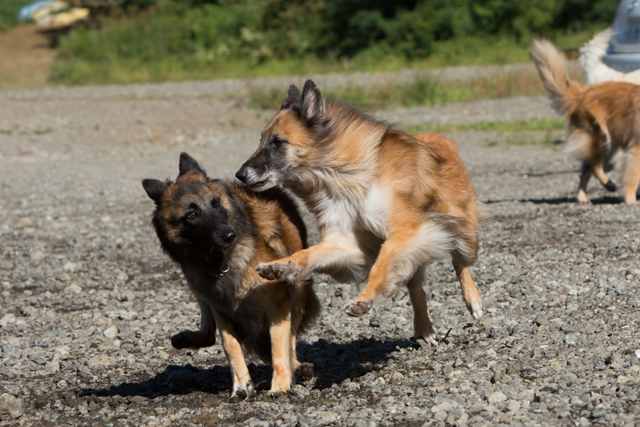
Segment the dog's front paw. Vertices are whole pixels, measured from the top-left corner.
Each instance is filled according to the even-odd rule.
[[[290,260],[287,264],[275,263],[268,264],[264,263],[259,263],[256,268],[257,273],[262,277],[268,280],[284,280],[292,283],[296,281],[300,272],[297,266]]]
[[[275,280],[280,278],[282,274],[282,270],[278,264],[271,264],[259,263],[256,268],[256,270],[260,276],[268,280]]]
[[[613,192],[617,191],[617,185],[611,180],[609,180],[604,186],[609,192]]]
[[[372,302],[360,301],[355,302],[348,303],[344,308],[345,312],[350,316],[355,317],[359,317],[363,315],[369,311],[373,305]]]
[[[241,399],[246,399],[251,396],[255,394],[255,388],[253,382],[249,379],[244,385],[240,386],[235,385],[231,393],[232,398],[236,396]]]

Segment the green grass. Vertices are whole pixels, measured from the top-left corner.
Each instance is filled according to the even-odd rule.
[[[323,90],[323,95],[327,96],[365,110],[375,110],[391,108],[438,105],[453,102],[470,101],[480,99],[541,95],[546,93],[537,74],[533,71],[524,73],[502,73],[490,78],[477,79],[466,82],[458,82],[440,83],[438,78],[419,72],[413,80],[408,83],[396,83],[390,82],[384,85],[365,87],[351,85],[347,87],[329,88]],[[252,106],[264,109],[272,109],[279,108],[284,99],[285,89],[276,89],[253,86],[249,89],[248,97]]]
[[[35,0],[0,0],[0,31],[5,31],[17,25],[18,24],[17,15],[20,8],[24,6],[33,2]]]
[[[322,74],[334,72],[367,72],[390,71],[406,68],[421,70],[448,66],[502,64],[529,62],[529,44],[519,42],[512,37],[489,36],[485,38],[471,37],[462,37],[452,40],[434,43],[434,53],[425,59],[410,60],[402,56],[374,48],[361,52],[351,59],[337,58],[320,58],[310,54],[293,58],[256,60],[250,57],[240,58],[221,56],[215,51],[202,50],[191,53],[181,53],[178,48],[175,54],[154,56],[150,58],[136,58],[120,56],[117,52],[125,47],[113,48],[113,53],[89,55],[82,59],[69,53],[64,43],[72,43],[76,46],[86,44],[86,49],[111,50],[110,43],[104,29],[99,33],[81,29],[73,32],[61,41],[61,50],[55,61],[50,77],[52,83],[67,85],[110,84],[124,84],[142,82],[177,81],[228,78],[268,77],[272,76]],[[578,47],[591,38],[602,26],[583,31],[557,34],[552,40],[560,48]],[[459,100],[476,99],[473,95],[460,93],[454,97]],[[364,95],[356,92],[348,94],[357,104]],[[441,96],[434,94],[433,99]],[[380,98],[387,96],[381,93]],[[395,96],[392,92],[389,97]]]
[[[491,147],[503,144],[521,146],[536,145],[558,150],[564,142],[563,137],[566,127],[564,119],[539,119],[529,121],[521,120],[515,121],[477,122],[465,124],[438,124],[432,123],[416,126],[411,126],[405,129],[409,134],[430,133],[448,133],[472,131],[479,131],[497,134],[499,138],[491,139],[486,144]]]
[[[566,129],[566,122],[562,119],[538,119],[529,121],[521,120],[515,121],[477,122],[465,124],[437,124],[433,123],[417,126],[412,126],[407,128],[407,132],[414,134],[426,132],[433,133],[446,133],[466,131],[481,131],[497,133],[503,135],[512,135],[519,132],[532,131],[556,131]]]

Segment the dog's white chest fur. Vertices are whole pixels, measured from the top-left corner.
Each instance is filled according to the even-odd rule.
[[[363,203],[364,207],[360,212],[361,216],[361,223],[367,231],[369,231],[381,239],[387,239],[389,236],[389,228],[387,223],[388,217],[388,198],[382,188],[377,185],[373,185],[367,194]]]

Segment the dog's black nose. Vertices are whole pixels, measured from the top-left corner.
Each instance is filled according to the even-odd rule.
[[[227,230],[220,234],[222,238],[225,243],[229,244],[234,242],[236,238],[236,234],[234,230],[230,228]]]
[[[244,183],[246,183],[247,175],[247,168],[243,167],[241,167],[236,173],[235,175],[237,179]]]

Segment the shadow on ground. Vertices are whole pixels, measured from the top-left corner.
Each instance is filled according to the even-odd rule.
[[[348,378],[357,378],[374,369],[380,369],[382,366],[375,366],[385,362],[391,353],[409,347],[419,348],[420,344],[407,340],[381,341],[375,339],[359,340],[344,344],[333,344],[321,339],[312,344],[300,343],[298,347],[299,361],[313,363],[314,370],[313,388],[320,389],[330,388],[333,384],[340,383]],[[187,364],[184,366],[170,365],[161,373],[152,378],[139,382],[124,383],[105,389],[82,389],[77,392],[82,396],[94,395],[103,397],[120,396],[142,396],[152,398],[170,395],[183,395],[198,391],[210,394],[229,393],[232,384],[229,366],[214,366],[208,369],[203,369]],[[269,389],[272,372],[270,365],[257,364],[250,363],[249,370],[257,389]]]
[[[560,197],[558,198],[543,198],[535,199],[537,198],[523,199],[500,199],[494,200],[490,199],[482,202],[484,204],[513,203],[522,203],[545,204],[551,205],[570,204],[577,204],[577,198],[573,197]],[[592,205],[612,205],[624,203],[623,197],[604,196],[597,198],[591,199]],[[638,196],[640,200],[640,193]]]

